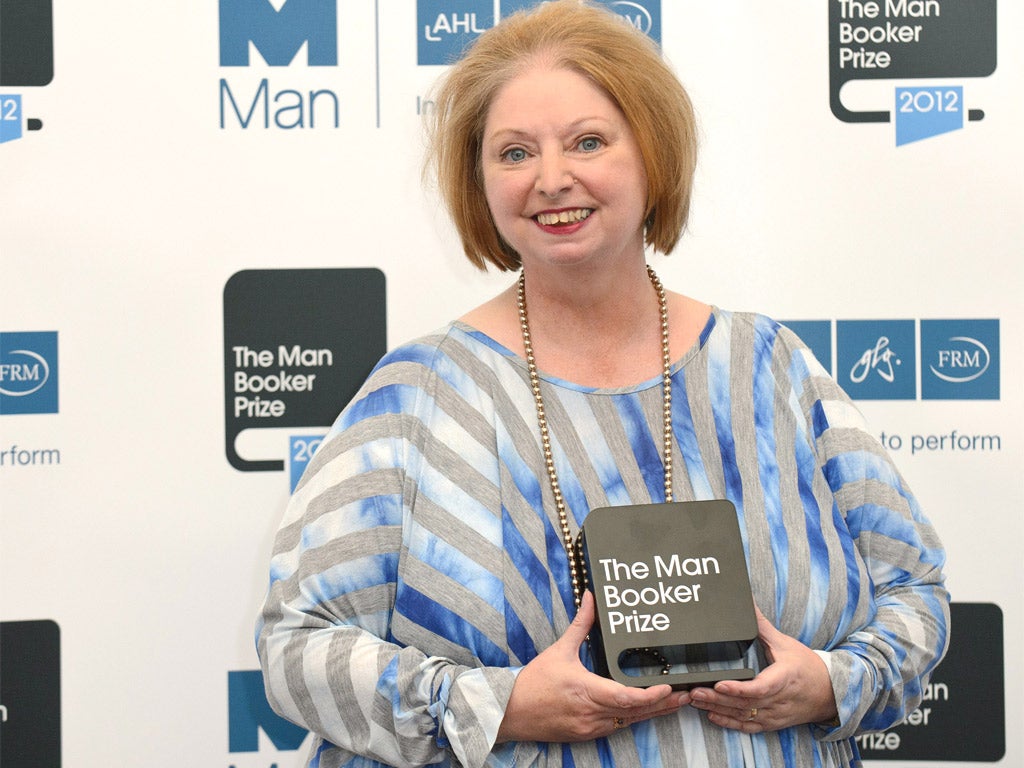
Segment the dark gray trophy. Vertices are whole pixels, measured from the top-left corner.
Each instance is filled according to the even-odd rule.
[[[597,616],[590,638],[595,671],[628,686],[641,687],[667,683],[678,690],[728,679],[751,679],[755,673],[744,664],[744,656],[757,635],[757,622],[735,506],[724,500],[596,508],[588,514],[577,541],[577,555],[585,574],[587,588],[594,592]]]

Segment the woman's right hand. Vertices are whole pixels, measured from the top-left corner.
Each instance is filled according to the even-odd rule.
[[[677,711],[690,701],[688,692],[674,692],[667,683],[645,689],[626,686],[590,672],[580,661],[579,650],[591,629],[595,618],[594,597],[586,590],[579,611],[562,637],[527,664],[520,672],[512,691],[498,735],[498,741],[578,742],[604,737],[633,723]]]

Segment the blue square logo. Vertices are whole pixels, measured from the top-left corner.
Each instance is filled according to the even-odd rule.
[[[496,23],[494,0],[417,0],[417,64],[422,65],[450,65],[457,61],[478,36]],[[661,0],[597,0],[597,2],[622,17],[624,21],[647,35],[660,45],[661,41]],[[522,10],[529,10],[542,4],[543,0],[500,0],[498,4],[501,19]]]
[[[841,321],[837,322],[836,354],[837,378],[840,384],[853,399],[868,400],[915,400],[917,392],[916,371],[916,332],[914,320],[863,320]]]
[[[942,87],[896,87],[895,123],[896,127],[896,144],[899,146],[964,128],[963,90],[961,86],[944,86]]]
[[[58,352],[57,331],[47,332],[0,332],[0,415],[58,413]]]
[[[494,4],[492,0],[419,0],[417,10],[418,65],[450,65],[459,59],[467,47],[484,31],[495,24]]]
[[[957,320],[921,320],[922,399],[956,400],[960,399],[981,400],[999,400],[1000,394],[999,319],[961,319]]]
[[[0,143],[21,139],[23,122],[22,115],[22,99],[20,95],[10,94],[0,94]]]
[[[290,494],[294,492],[313,455],[323,440],[323,436],[289,436],[289,474]]]
[[[228,671],[228,681],[229,753],[255,753],[260,751],[260,731],[267,736],[276,751],[298,750],[306,737],[308,731],[286,720],[274,712],[267,701],[262,674],[259,670]]]
[[[657,44],[661,45],[661,0],[600,0],[601,3],[622,17],[625,21],[653,39]]]
[[[832,336],[832,323],[828,320],[796,320],[792,321],[784,321],[783,324],[795,333],[807,346],[821,365],[827,372],[832,373],[833,369]]]
[[[597,0],[598,4],[605,6],[611,11],[619,15],[624,21],[653,39],[656,43],[661,44],[661,0]],[[500,0],[501,19],[517,11],[530,9],[541,4],[542,0]]]

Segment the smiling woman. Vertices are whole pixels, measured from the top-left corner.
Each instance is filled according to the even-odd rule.
[[[663,765],[856,766],[855,734],[892,727],[913,710],[946,646],[948,614],[941,544],[915,499],[849,400],[796,335],[765,316],[726,311],[666,289],[647,262],[647,250],[671,252],[686,224],[695,159],[694,119],[685,91],[648,38],[605,9],[577,0],[555,0],[509,18],[484,34],[449,71],[438,93],[432,164],[470,261],[520,275],[497,296],[433,333],[399,346],[382,359],[308,464],[277,535],[258,643],[269,700],[279,713],[315,732],[310,766],[557,766],[640,768]],[[758,616],[758,638],[742,660],[755,676],[677,692],[668,685],[628,686],[597,674],[587,647],[595,610],[572,553],[581,526],[593,509],[726,499],[736,511]],[[660,613],[640,613],[650,601],[701,602],[701,570],[690,560],[662,565],[698,575],[674,590],[617,592],[623,627],[639,632],[665,622]]]
[[[577,263],[587,258],[627,259],[641,264],[644,258],[644,219],[646,215],[647,177],[638,144],[622,112],[606,94],[583,76],[540,59],[495,94],[483,131],[481,161],[486,202],[504,243],[518,254],[524,270],[529,262]]]
[[[504,20],[497,31],[447,74],[432,98],[435,103],[431,162],[468,258],[481,269],[488,263],[506,271],[519,268],[519,255],[495,233],[482,193],[483,179],[481,169],[484,126],[497,93],[525,69],[539,66],[578,73],[613,103],[633,132],[647,175],[645,223],[647,244],[664,254],[672,251],[687,220],[693,174],[696,166],[696,123],[688,95],[651,40],[602,10],[565,3],[549,3],[542,13],[516,14]]]

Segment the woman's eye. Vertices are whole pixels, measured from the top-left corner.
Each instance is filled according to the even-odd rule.
[[[581,150],[585,152],[592,152],[598,150],[603,146],[603,142],[598,137],[586,137],[581,139],[578,145]]]
[[[504,159],[510,162],[517,163],[521,162],[526,159],[527,155],[526,151],[523,148],[515,147],[505,151],[502,155]]]

